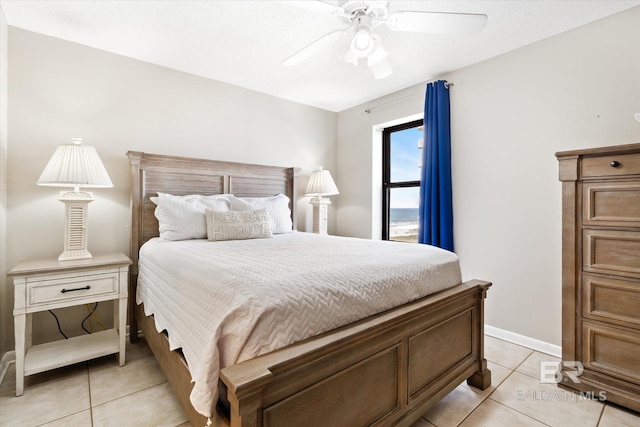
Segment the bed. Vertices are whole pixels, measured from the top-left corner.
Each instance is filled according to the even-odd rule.
[[[159,233],[159,225],[154,213],[156,207],[151,198],[163,193],[178,195],[202,195],[233,194],[239,197],[264,197],[283,194],[290,199],[291,223],[296,228],[296,187],[297,169],[170,156],[130,151],[132,228],[129,312],[131,340],[136,341],[141,330],[192,424],[196,426],[313,426],[410,425],[443,397],[465,380],[474,387],[486,389],[492,381],[483,350],[484,300],[490,282],[472,280],[393,307],[258,356],[220,369],[215,394],[218,398],[215,411],[206,415],[195,409],[191,397],[194,384],[184,353],[170,345],[171,327],[145,314],[144,304],[136,304],[140,248],[148,241],[150,247]],[[273,242],[295,240],[295,236],[274,237]],[[298,233],[302,239],[311,239],[306,233]]]

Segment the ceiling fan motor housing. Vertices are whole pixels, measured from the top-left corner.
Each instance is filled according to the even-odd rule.
[[[388,13],[388,1],[358,0],[349,0],[342,5],[343,13],[340,17],[345,24],[351,24],[358,18],[364,16],[368,16],[373,19],[382,20],[387,19]]]

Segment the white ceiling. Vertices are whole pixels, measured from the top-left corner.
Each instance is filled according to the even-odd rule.
[[[452,36],[394,32],[383,26],[376,28],[387,50],[394,74],[378,81],[365,66],[357,68],[339,59],[349,43],[349,38],[345,37],[305,62],[294,67],[283,67],[280,62],[327,32],[344,27],[337,17],[276,0],[196,1],[30,1],[0,0],[9,25],[74,42],[324,109],[337,112],[466,66],[571,29],[640,4],[640,0],[536,1],[495,0],[489,1],[412,1],[390,0],[390,10],[479,13],[488,15],[487,25],[480,34],[472,36]]]

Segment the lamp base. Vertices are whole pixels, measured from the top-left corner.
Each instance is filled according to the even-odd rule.
[[[310,202],[313,206],[313,233],[327,235],[327,221],[328,223],[327,215],[328,205],[332,204],[329,199],[320,197],[315,197],[310,200]]]
[[[81,191],[64,191],[60,193],[59,200],[65,204],[66,217],[65,218],[65,230],[64,251],[58,256],[58,261],[63,261],[92,258],[91,254],[87,249],[88,245],[87,230],[86,224],[87,220],[88,204],[93,201],[92,193]]]
[[[65,251],[61,253],[58,257],[58,261],[67,261],[81,259],[88,259],[92,258],[92,254],[88,251],[84,250],[85,251],[66,251],[65,249]]]

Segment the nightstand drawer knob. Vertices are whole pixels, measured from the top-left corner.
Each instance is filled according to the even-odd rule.
[[[88,285],[87,286],[78,288],[68,289],[64,289],[64,287],[61,291],[61,293],[74,292],[72,291],[88,290],[92,288]]]
[[[614,160],[610,162],[610,166],[616,168],[620,166],[620,162]]]

